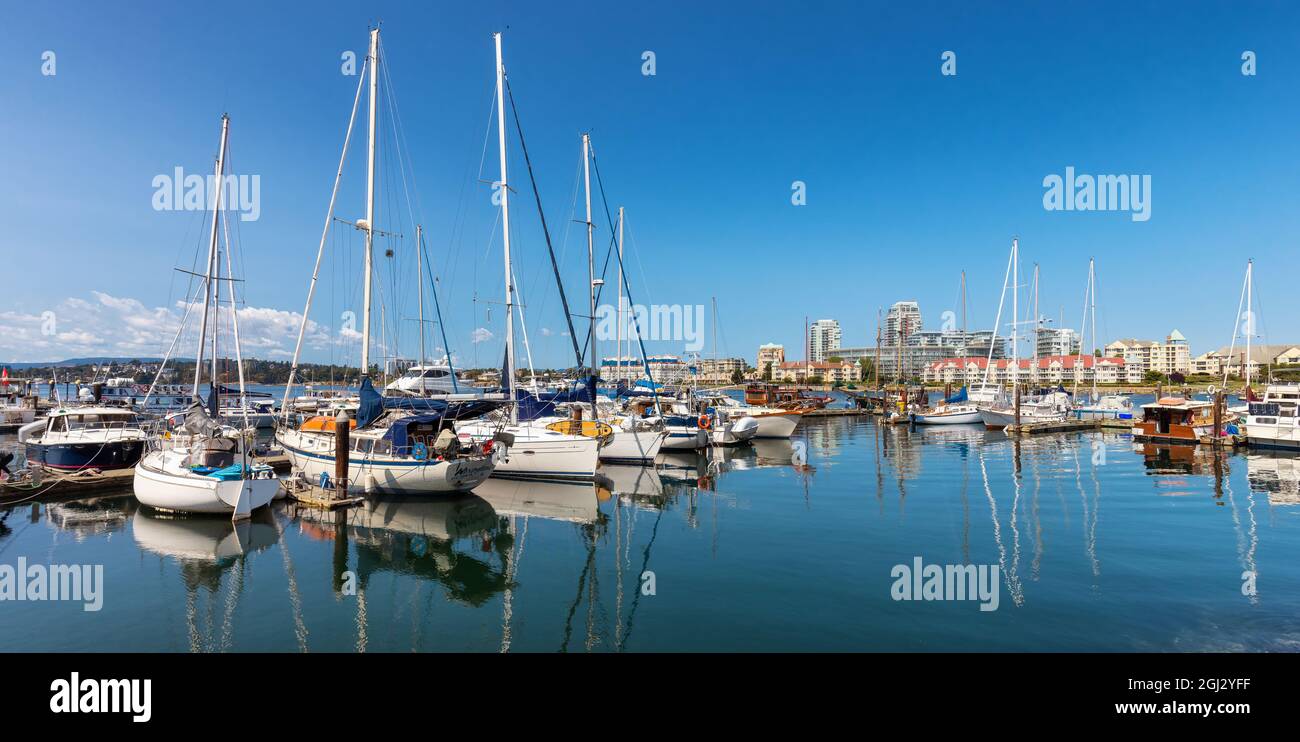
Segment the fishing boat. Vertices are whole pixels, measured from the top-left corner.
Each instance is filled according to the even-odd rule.
[[[15,380],[10,378],[7,367],[0,371],[0,425],[21,425],[31,423],[35,420],[35,409],[34,398],[29,402],[30,383],[24,380]]]
[[[174,433],[168,431],[149,437],[148,448],[136,467],[133,482],[134,495],[142,504],[162,511],[230,515],[234,521],[248,518],[253,511],[270,503],[281,488],[271,467],[254,461],[250,451],[254,437],[251,429],[224,427],[214,418],[220,407],[220,386],[217,380],[217,318],[212,323],[212,347],[211,390],[206,411],[199,394],[211,312],[218,312],[221,304],[220,287],[219,233],[222,205],[222,189],[213,199],[209,246],[202,288],[204,292],[191,404],[186,419]],[[223,182],[229,133],[229,117],[223,114],[220,146],[215,175],[216,182]],[[233,318],[239,376],[243,387],[243,368],[236,314]],[[229,267],[231,247],[228,243],[225,252]],[[235,306],[232,282],[231,307]]]
[[[18,430],[18,439],[25,447],[27,461],[60,471],[130,469],[140,460],[149,436],[139,415],[130,409],[100,405],[82,407],[64,406],[51,411],[46,418],[28,423]]]
[[[1248,403],[1244,424],[1248,445],[1252,447],[1286,449],[1300,449],[1300,383],[1273,383],[1266,386],[1262,401]]]
[[[375,202],[380,35],[378,28],[370,30],[369,51],[358,87],[340,162],[345,159],[361,97],[361,86],[369,82],[369,118],[365,217],[354,225],[364,233],[363,313],[361,333],[361,377],[354,417],[348,414],[349,401],[334,415],[316,415],[296,425],[285,413],[274,437],[285,452],[297,477],[357,493],[429,494],[468,491],[490,476],[512,442],[512,436],[495,427],[476,439],[461,439],[455,427],[459,421],[480,416],[499,408],[502,402],[484,400],[388,399],[380,395],[369,378],[370,362],[374,240],[376,233]],[[299,361],[316,283],[315,273],[310,286],[285,392],[286,409]],[[316,260],[317,273],[324,253],[343,170],[339,167]],[[347,426],[346,482],[330,482],[340,467],[341,446],[335,431]]]
[[[1206,401],[1170,396],[1141,406],[1142,418],[1133,425],[1132,434],[1135,441],[1160,443],[1197,444],[1203,436],[1214,435],[1213,403]],[[1237,418],[1234,413],[1225,413],[1220,423],[1226,426],[1235,422]]]

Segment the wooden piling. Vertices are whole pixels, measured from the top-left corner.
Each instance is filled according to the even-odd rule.
[[[336,441],[334,483],[337,496],[342,498],[347,496],[349,467],[350,437],[350,420],[345,410],[340,409],[336,417],[335,424]]]

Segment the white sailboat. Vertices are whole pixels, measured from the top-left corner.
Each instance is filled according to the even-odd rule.
[[[992,403],[996,401],[996,395],[982,387],[973,394],[964,386],[959,392],[944,400],[932,410],[912,414],[912,423],[919,425],[955,425],[980,424],[982,420],[978,406],[979,402]],[[963,341],[960,356],[964,365],[967,352],[965,341],[967,337],[966,314],[966,277],[964,269],[961,274],[962,326]]]
[[[338,413],[350,428],[346,486],[349,492],[421,494],[469,491],[489,477],[510,441],[493,432],[480,440],[460,441],[443,413],[412,414],[402,410],[384,411],[384,401],[369,380],[375,217],[375,205],[379,48],[379,29],[371,29],[367,65],[369,73],[369,122],[367,164],[366,218],[355,225],[365,233],[362,340],[361,345],[361,387],[354,420],[342,409]],[[277,430],[276,440],[290,460],[295,474],[323,484],[335,475],[337,462],[336,417],[316,416],[295,427],[288,424],[289,396],[299,361],[301,348],[334,208],[366,72],[363,68],[323,231],[285,394],[285,423]]]
[[[218,239],[223,189],[217,188],[213,198],[212,224],[204,285],[204,298],[190,413],[184,425],[173,434],[152,438],[147,451],[136,466],[133,483],[134,494],[142,504],[159,510],[192,513],[230,514],[233,520],[247,519],[253,510],[269,504],[281,488],[270,466],[251,462],[249,450],[253,438],[246,429],[233,430],[222,426],[204,412],[199,395],[210,309],[219,314],[220,300],[220,264],[218,258]],[[222,183],[229,133],[229,117],[223,115],[221,141],[214,182]],[[212,408],[217,407],[218,395],[216,338],[218,322],[213,321]],[[235,321],[237,359],[241,381],[243,377],[242,360],[238,353],[238,325]]]
[[[1009,369],[1012,377],[1012,396],[1010,400],[978,405],[981,420],[988,429],[1001,429],[1018,422],[1022,424],[1063,420],[1068,412],[1070,404],[1069,396],[1063,392],[1052,392],[1035,399],[1021,398],[1021,373],[1019,356],[1018,313],[1019,276],[1018,269],[1018,239],[1013,238],[1007,276],[1004,280],[1003,295],[1008,287],[1008,280],[1012,281],[1013,301],[1011,341],[1013,356]],[[998,318],[994,328],[1000,320],[1002,304],[1000,299]],[[990,360],[985,378],[993,365]],[[1017,398],[1019,398],[1019,409],[1017,412]]]
[[[518,404],[510,404],[508,412],[503,418],[456,423],[456,432],[463,440],[483,442],[500,433],[510,436],[514,441],[497,462],[493,476],[575,480],[591,480],[595,476],[601,439],[594,436],[572,435],[548,428],[559,419],[520,421]],[[515,284],[512,267],[506,147],[506,116],[504,108],[505,74],[502,53],[502,36],[498,32],[494,36],[496,56],[496,94],[500,174],[499,188],[502,219],[505,289],[505,358],[502,385],[512,395],[516,395],[514,338]],[[590,229],[590,205],[588,200],[588,221]]]

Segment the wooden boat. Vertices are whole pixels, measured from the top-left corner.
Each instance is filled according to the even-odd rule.
[[[1144,417],[1133,426],[1132,433],[1135,441],[1186,444],[1197,444],[1202,437],[1215,434],[1213,403],[1181,397],[1165,397],[1141,406]],[[1237,415],[1225,411],[1220,422],[1225,425],[1236,421]]]

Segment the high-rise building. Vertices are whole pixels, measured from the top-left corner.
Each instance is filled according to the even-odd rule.
[[[838,350],[841,342],[841,329],[839,323],[832,319],[819,319],[811,325],[809,331],[809,347],[810,360],[814,362],[823,362],[835,355],[834,351]]]
[[[1081,351],[1081,338],[1075,330],[1067,328],[1040,328],[1037,333],[1037,340],[1036,345],[1038,357],[1079,355]]]
[[[912,334],[919,332],[924,328],[918,302],[914,301],[900,301],[893,304],[886,315],[881,344],[895,346],[900,344],[900,339],[904,345]]]

